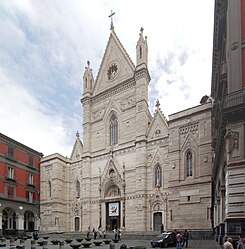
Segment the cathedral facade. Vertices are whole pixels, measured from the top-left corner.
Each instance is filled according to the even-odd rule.
[[[203,97],[200,105],[170,115],[168,121],[161,110],[159,101],[156,101],[156,107],[153,115],[149,112],[148,101],[148,88],[151,79],[148,69],[148,51],[147,38],[143,36],[142,28],[136,47],[136,66],[131,60],[112,27],[108,43],[95,81],[89,61],[85,70],[83,78],[83,94],[81,100],[83,111],[83,133],[82,140],[78,133],[70,159],[58,154],[49,155],[43,158],[41,164],[41,205],[40,209],[41,223],[41,231],[86,231],[88,227],[110,230],[116,227],[128,231],[159,231],[162,223],[166,230],[177,229],[185,229],[202,230],[211,229],[211,185],[212,163],[211,134],[211,111],[212,105],[208,97]]]

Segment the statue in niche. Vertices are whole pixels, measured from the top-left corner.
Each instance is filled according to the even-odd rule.
[[[118,187],[117,186],[113,186],[111,187],[110,187],[106,194],[107,197],[111,197],[120,195],[120,191]]]

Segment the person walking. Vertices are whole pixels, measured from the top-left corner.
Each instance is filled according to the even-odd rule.
[[[94,227],[93,229],[93,237],[95,241],[97,237],[97,233]]]
[[[182,246],[183,248],[185,244],[187,249],[188,246],[189,234],[187,230],[185,229],[183,236],[183,242]]]
[[[237,249],[245,249],[245,237],[242,233],[239,237],[239,240],[237,245]]]
[[[90,236],[90,234],[91,230],[90,225],[87,230],[87,232],[86,237],[89,238]]]
[[[177,233],[176,238],[176,249],[182,249],[182,240],[183,238],[181,234],[179,233]]]
[[[161,224],[161,233],[165,232],[164,231],[164,226],[165,225]]]
[[[223,249],[234,249],[232,243],[233,241],[231,237],[228,237],[226,241],[223,245]]]

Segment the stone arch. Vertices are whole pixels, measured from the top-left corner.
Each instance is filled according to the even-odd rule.
[[[24,230],[33,231],[35,227],[35,217],[34,213],[28,210],[29,211],[25,211],[24,214]]]
[[[2,227],[3,233],[5,230],[12,229],[10,230],[15,230],[17,227],[17,215],[14,209],[7,207],[3,209],[2,214]]]

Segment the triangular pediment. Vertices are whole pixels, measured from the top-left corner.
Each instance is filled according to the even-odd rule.
[[[167,157],[167,152],[166,150],[164,155],[164,151],[162,149],[158,148],[153,156],[152,155],[151,167],[155,167],[156,164],[165,165],[166,165],[166,162],[165,157]]]
[[[112,97],[109,102],[105,110],[104,119],[106,119],[111,113],[115,113],[117,117],[120,117],[121,111],[121,110],[118,104],[113,97]]]
[[[155,114],[153,118],[150,126],[148,132],[148,138],[151,139],[155,139],[155,138],[168,136],[169,132],[167,121],[163,114],[162,114],[160,110],[156,110]]]
[[[124,81],[133,77],[134,75],[135,67],[132,61],[113,30],[111,33],[102,61],[95,83],[93,94],[95,95],[106,90],[107,89]]]
[[[82,158],[83,146],[83,145],[78,135],[77,136],[74,146],[73,145],[73,149],[71,155],[71,160],[74,161],[80,160]]]
[[[191,148],[195,148],[199,147],[197,145],[196,136],[195,136],[189,132],[189,134],[188,132],[186,136],[185,136],[181,145],[181,150],[185,150]]]

